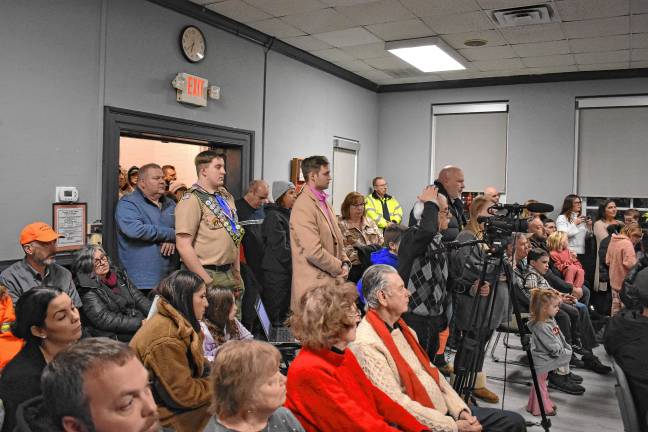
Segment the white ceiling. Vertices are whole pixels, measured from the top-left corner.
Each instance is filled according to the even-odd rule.
[[[648,68],[648,0],[344,0],[189,0],[247,25],[364,77],[379,85],[567,72],[639,68]],[[433,36],[438,35],[467,60],[467,70],[423,74],[383,49],[386,41]],[[548,3],[555,14],[551,23],[516,27],[499,27],[492,15],[492,10]],[[486,46],[470,48],[464,45],[466,39],[486,39]]]

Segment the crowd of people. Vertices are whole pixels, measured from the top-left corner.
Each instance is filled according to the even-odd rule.
[[[506,232],[499,265],[489,262],[494,253],[490,224],[501,195],[491,186],[464,205],[464,173],[458,166],[443,167],[434,183],[424,188],[410,212],[408,226],[403,225],[403,210],[383,177],[373,178],[371,194],[350,193],[344,198],[339,217],[329,203],[330,165],[325,156],[309,156],[300,165],[305,182],[299,190],[292,182],[253,180],[243,196],[235,200],[225,187],[226,161],[222,154],[208,149],[195,156],[197,180],[191,187],[178,183],[174,166],[151,163],[119,172],[120,197],[115,214],[118,255],[112,260],[100,245],[88,245],[77,253],[69,270],[55,262],[57,233],[42,221],[27,225],[18,236],[25,257],[0,273],[0,370],[0,398],[4,407],[3,431],[279,431],[526,431],[524,417],[514,412],[478,406],[476,400],[494,404],[500,397],[489,388],[482,364],[473,365],[475,378],[470,388],[452,388],[459,357],[451,365],[446,355],[477,333],[487,341],[501,324],[511,320],[513,301],[529,317],[517,324],[531,334],[533,359],[538,377],[538,389],[531,388],[527,409],[533,415],[557,415],[550,388],[577,396],[586,392],[587,382],[573,370],[582,367],[604,375],[611,371],[592,351],[603,341],[629,377],[634,395],[648,401],[648,379],[641,365],[648,340],[648,272],[638,212],[627,211],[621,222],[614,201],[603,202],[595,223],[583,215],[581,198],[568,194],[555,222],[544,214],[526,211],[525,222]],[[273,344],[255,339],[259,304],[264,304],[272,326],[288,326],[300,347],[294,359],[285,358]],[[645,418],[648,404],[640,403],[640,414]],[[466,246],[448,249],[448,241]]]

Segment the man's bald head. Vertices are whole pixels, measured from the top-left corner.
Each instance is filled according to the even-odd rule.
[[[439,172],[438,180],[443,186],[448,194],[450,199],[460,198],[463,190],[465,186],[464,181],[464,175],[462,170],[456,166],[448,165]]]
[[[500,195],[498,191],[495,187],[491,186],[487,186],[484,190],[483,196],[495,205],[499,204]]]

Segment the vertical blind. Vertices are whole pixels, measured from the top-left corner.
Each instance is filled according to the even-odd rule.
[[[505,192],[506,178],[507,134],[508,112],[482,112],[480,113],[450,114],[434,115],[433,131],[434,137],[434,160],[435,176],[445,165],[454,165],[462,168],[465,178],[465,191],[482,192],[486,186],[495,186],[499,192]]]

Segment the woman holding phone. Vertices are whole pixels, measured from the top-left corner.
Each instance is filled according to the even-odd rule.
[[[578,259],[586,270],[586,280],[590,281],[588,265],[586,265],[589,261],[585,255],[586,249],[586,241],[588,237],[593,235],[592,228],[593,224],[591,218],[582,215],[582,200],[578,195],[570,194],[565,197],[560,214],[556,221],[557,230],[567,233],[569,249],[577,254]],[[590,302],[588,295],[586,303]]]

